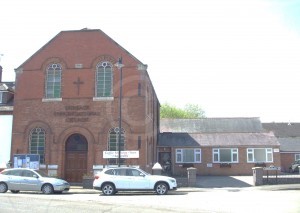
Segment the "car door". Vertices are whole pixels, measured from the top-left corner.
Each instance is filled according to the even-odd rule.
[[[130,187],[130,181],[126,175],[126,169],[124,168],[116,168],[111,170],[109,176],[110,174],[110,181],[112,181],[115,185],[117,189],[129,189]]]
[[[23,170],[22,176],[20,184],[22,188],[22,190],[29,191],[40,191],[41,185],[41,183],[37,174],[30,170]]]
[[[150,182],[146,175],[138,170],[139,169],[128,169],[127,174],[128,172],[128,177],[130,181],[130,189],[136,189],[140,190],[145,189],[150,189]]]
[[[20,190],[20,183],[22,176],[22,170],[18,169],[16,170],[12,170],[7,172],[6,177],[6,182],[8,186],[8,189],[11,190]]]

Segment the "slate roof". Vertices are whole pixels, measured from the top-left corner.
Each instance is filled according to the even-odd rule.
[[[283,152],[294,152],[299,153],[300,151],[300,123],[263,123],[263,128],[268,131],[272,131],[278,139],[278,140],[280,144],[280,151]]]
[[[3,113],[11,113],[13,111],[14,99],[12,98],[6,103],[0,103],[0,114]],[[14,93],[15,87],[15,82],[0,82],[0,92],[5,92]]]
[[[261,124],[259,118],[205,118],[201,119],[160,119],[160,132],[177,132],[198,133],[255,133],[264,131]]]
[[[0,91],[7,91],[14,92],[15,88],[15,82],[0,82]]]
[[[275,135],[276,136],[280,138],[281,137],[300,137],[300,123],[262,123],[262,125],[264,129],[269,131],[273,131]]]
[[[207,147],[211,146],[216,147],[235,147],[248,146],[246,147],[252,146],[259,147],[259,146],[263,147],[278,146],[280,145],[277,139],[273,133],[204,133],[206,134],[200,133],[159,133],[158,146],[177,147]]]
[[[280,144],[280,151],[283,152],[296,152],[296,153],[300,152],[300,137],[289,137],[285,138],[278,138],[278,140]]]

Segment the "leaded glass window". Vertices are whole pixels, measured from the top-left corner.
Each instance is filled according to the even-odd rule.
[[[112,97],[113,75],[112,76],[113,72],[112,71],[113,67],[111,63],[109,62],[102,62],[97,65],[96,78],[96,97]]]
[[[53,98],[61,98],[61,80],[62,66],[59,64],[50,64],[47,69],[46,84],[46,92],[45,96],[50,99]]]
[[[45,138],[46,140],[45,130],[41,128],[38,127],[31,130],[29,138],[29,153],[32,154],[39,154],[40,156],[40,163],[43,164],[45,163]]]
[[[119,150],[119,129],[117,126],[116,128],[112,128],[109,133],[108,150],[109,151],[114,151],[118,152]],[[121,136],[120,147],[120,151],[124,151],[125,149],[125,132],[123,128],[122,127]],[[109,160],[109,164],[111,164],[113,165],[118,163],[118,158],[115,159],[111,158]],[[125,160],[123,159],[121,159],[121,163],[125,162]]]

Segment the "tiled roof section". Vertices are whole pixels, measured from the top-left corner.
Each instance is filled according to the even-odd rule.
[[[159,136],[158,146],[175,147],[238,147],[245,146],[249,147],[253,146],[258,147],[276,146],[276,147],[280,145],[277,139],[272,132],[268,133],[223,133],[201,134],[195,133],[191,134],[187,133],[160,133]]]
[[[7,91],[14,92],[15,88],[15,82],[0,82],[0,91]]]
[[[7,93],[7,98],[5,102],[1,102],[0,105],[0,114],[12,113],[13,112],[14,98],[15,82],[1,82],[0,85],[0,91],[1,93],[6,95]]]
[[[251,133],[264,132],[259,118],[205,118],[201,119],[160,119],[160,132],[177,132],[198,133]]]
[[[263,128],[268,131],[273,131],[275,135],[276,136],[280,138],[281,137],[300,137],[300,123],[262,123]]]
[[[300,137],[289,137],[287,138],[278,138],[280,145],[280,151],[283,152],[298,152],[296,153],[300,152]]]

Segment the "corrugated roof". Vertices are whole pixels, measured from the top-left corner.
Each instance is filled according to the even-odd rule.
[[[277,139],[272,132],[268,133],[207,133],[203,134],[195,133],[160,133],[159,135],[158,146],[177,147],[212,147],[210,146],[217,147],[225,147],[256,146],[260,146],[264,147],[273,146],[278,146],[280,145]]]
[[[262,123],[263,128],[269,131],[273,131],[275,135],[275,136],[280,137],[300,137],[300,123]]]
[[[300,137],[289,137],[285,138],[278,138],[278,140],[280,144],[280,151],[285,152],[300,152]]]
[[[259,118],[205,118],[201,119],[160,119],[160,132],[177,132],[198,133],[247,133],[264,132]]]

